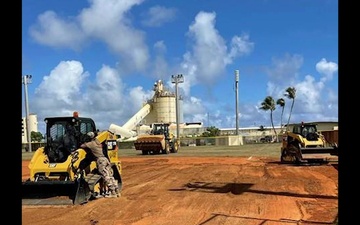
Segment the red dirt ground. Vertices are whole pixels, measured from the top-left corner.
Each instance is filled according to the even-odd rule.
[[[338,213],[338,170],[332,165],[310,166],[299,166],[279,164],[278,159],[262,157],[183,157],[150,156],[121,158],[123,170],[122,174],[123,180],[122,196],[118,198],[104,198],[91,201],[83,205],[61,206],[22,206],[22,225],[157,225],[238,225],[280,225],[303,224],[310,225],[335,224]],[[29,176],[27,165],[29,161],[23,161],[23,180]]]

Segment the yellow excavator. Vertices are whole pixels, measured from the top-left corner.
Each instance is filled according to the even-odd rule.
[[[105,156],[109,158],[114,174],[114,178],[117,180],[119,193],[122,188],[122,179],[121,174],[122,170],[121,163],[118,158],[117,138],[115,134],[107,130],[103,131],[97,131],[95,123],[91,118],[79,117],[78,113],[74,111],[73,116],[65,117],[53,117],[45,118],[46,128],[46,144],[35,151],[29,165],[30,177],[26,180],[22,182],[22,205],[58,205],[83,204],[98,197],[103,187],[103,181],[97,170],[96,163],[91,153],[79,147],[83,143],[89,141],[88,131],[97,133],[96,137],[102,144]]]
[[[170,132],[169,128],[170,124],[168,123],[152,123],[151,126],[151,130],[149,134],[138,135],[137,139],[134,142],[135,149],[141,151],[143,155],[152,154],[158,154],[163,153],[161,154],[177,153],[180,147],[180,143],[178,139],[175,138],[174,134]]]

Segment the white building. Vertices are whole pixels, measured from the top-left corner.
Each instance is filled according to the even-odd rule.
[[[37,115],[35,114],[29,114],[29,122],[30,134],[32,131],[37,132],[38,132],[38,126]],[[26,117],[23,117],[22,120],[22,143],[28,143],[27,140],[27,128]]]

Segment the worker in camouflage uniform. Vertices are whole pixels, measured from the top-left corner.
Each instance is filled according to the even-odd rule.
[[[103,151],[103,147],[102,145],[95,136],[94,132],[88,132],[87,135],[92,139],[88,142],[83,143],[80,147],[85,149],[86,148],[90,149],[92,153],[96,160],[98,171],[102,177],[105,184],[108,188],[109,192],[108,194],[104,194],[106,198],[107,197],[119,197],[119,194],[117,182],[113,176],[113,171],[111,167],[111,164],[108,158],[104,155]]]

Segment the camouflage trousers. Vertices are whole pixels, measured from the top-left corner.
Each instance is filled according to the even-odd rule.
[[[111,168],[111,164],[109,160],[105,157],[100,157],[97,159],[97,163],[98,171],[102,177],[104,181],[106,186],[108,187],[110,191],[116,191],[117,187],[118,189],[118,184],[114,177],[113,176],[113,169]]]

